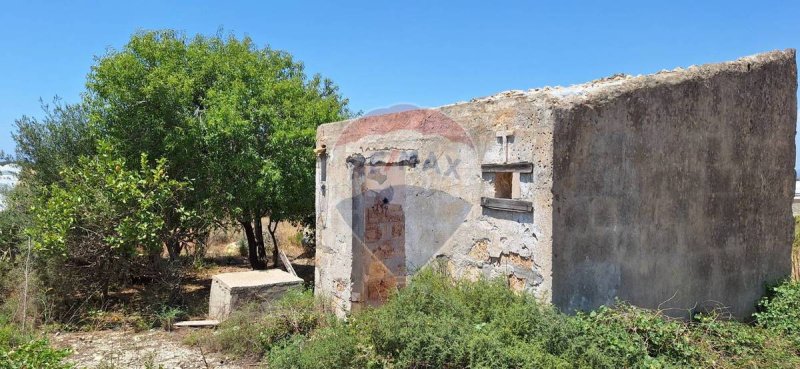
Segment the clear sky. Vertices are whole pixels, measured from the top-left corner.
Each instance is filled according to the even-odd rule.
[[[102,55],[108,48],[120,48],[135,30],[169,28],[193,33],[214,34],[219,28],[252,38],[257,43],[288,51],[304,62],[308,71],[329,77],[337,83],[355,111],[365,111],[406,103],[422,106],[438,106],[507,90],[579,83],[617,73],[642,74],[682,66],[727,60],[772,49],[796,48],[800,47],[800,1],[615,1],[529,1],[394,2],[384,1],[345,2],[341,1],[199,1],[177,0],[145,1],[0,1],[0,72],[0,149],[13,153],[12,129],[14,120],[23,115],[40,115],[39,99],[50,100],[57,94],[67,102],[78,102],[94,56]]]

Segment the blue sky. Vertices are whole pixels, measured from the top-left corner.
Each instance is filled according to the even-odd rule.
[[[14,119],[24,115],[40,115],[39,98],[49,100],[57,94],[67,102],[78,102],[93,58],[112,48],[122,47],[132,32],[141,29],[171,28],[193,33],[213,34],[220,28],[253,38],[255,42],[290,52],[305,63],[308,71],[332,78],[351,101],[352,110],[368,111],[406,102],[420,106],[437,106],[506,90],[578,83],[621,72],[632,74],[649,73],[664,69],[725,60],[773,49],[800,47],[800,1],[666,1],[647,4],[643,1],[594,2],[554,1],[549,2],[485,1],[446,2],[408,1],[400,4],[378,1],[363,2],[169,1],[4,1],[0,2],[0,66],[0,149],[10,153],[14,146],[11,134]]]

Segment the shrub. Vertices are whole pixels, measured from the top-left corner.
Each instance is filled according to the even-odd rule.
[[[280,335],[269,334],[271,345],[265,345],[270,368],[315,368],[326,367],[349,368],[607,368],[762,367],[791,368],[800,367],[798,352],[786,338],[775,330],[721,319],[716,314],[699,316],[693,321],[671,319],[656,311],[638,308],[622,303],[575,316],[565,315],[527,295],[519,295],[508,289],[503,281],[453,281],[439,273],[429,270],[418,274],[409,286],[393,295],[384,306],[363,311],[350,317],[348,321],[308,325],[320,328],[290,331],[282,330]],[[786,303],[772,302],[766,310],[775,309]],[[779,331],[789,334],[795,327]],[[790,293],[781,289],[784,299]],[[775,311],[782,319],[788,315]]]
[[[800,351],[800,281],[784,283],[769,289],[769,293],[759,302],[759,311],[754,315],[759,325],[768,329],[782,333],[791,339]]]
[[[157,321],[162,328],[166,331],[172,331],[174,323],[176,322],[176,320],[186,316],[186,312],[182,309],[177,307],[162,306],[162,308],[156,313],[156,317]]]
[[[14,324],[6,315],[0,313],[0,352],[4,352],[9,350],[31,340],[31,336],[23,332],[18,325]]]
[[[160,159],[151,167],[146,157],[142,156],[139,170],[127,170],[125,161],[111,156],[109,147],[103,146],[99,155],[91,158],[81,158],[77,167],[66,169],[63,174],[64,180],[51,186],[42,194],[33,210],[33,225],[27,230],[33,238],[38,270],[44,284],[50,288],[50,294],[61,308],[57,315],[63,320],[71,306],[83,306],[96,295],[105,300],[111,292],[126,284],[133,276],[141,276],[139,263],[150,265],[158,260],[163,246],[173,236],[168,214],[177,211],[186,219],[194,217],[178,207],[179,199],[188,189],[188,184],[171,179],[166,174],[166,163]]]
[[[298,289],[291,289],[277,302],[268,306],[262,306],[258,304],[249,305],[233,313],[228,319],[221,323],[216,331],[210,336],[191,336],[188,343],[202,345],[212,350],[221,350],[237,356],[253,356],[260,357],[278,344],[289,338],[306,335],[318,328],[328,325],[337,320],[323,311],[316,302],[312,292]]]
[[[382,308],[370,309],[354,316],[346,323],[331,326],[301,337],[295,336],[273,347],[268,356],[270,366],[276,368],[315,368],[323,358],[337,367],[450,368],[472,367],[483,368],[618,367],[626,366],[624,361],[609,356],[594,342],[578,339],[583,333],[581,324],[575,319],[556,312],[551,306],[539,303],[532,296],[515,294],[500,281],[454,282],[439,273],[424,271],[417,275],[412,283],[394,296]]]
[[[238,255],[242,257],[247,257],[248,255],[248,249],[247,240],[243,238],[240,238],[237,242],[237,247]]]
[[[47,340],[33,340],[8,351],[0,349],[0,369],[34,368],[41,369],[63,369],[72,368],[73,365],[63,362],[63,359],[71,353],[67,350],[63,350],[55,349],[50,347]]]
[[[792,280],[800,282],[800,216],[794,216],[794,234],[792,246],[792,252],[791,256],[792,264]]]
[[[361,347],[358,341],[358,337],[343,324],[334,324],[333,326],[329,326],[318,329],[308,336],[300,334],[291,336],[272,345],[269,354],[270,367],[281,368],[346,368],[350,367],[367,368],[379,367],[377,362],[368,359],[375,359],[374,356],[365,357],[362,353],[371,354],[369,350],[359,353]]]

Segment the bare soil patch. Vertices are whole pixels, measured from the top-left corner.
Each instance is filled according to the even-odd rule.
[[[58,347],[71,349],[73,354],[67,359],[80,368],[157,368],[203,369],[208,368],[229,369],[258,367],[258,362],[244,359],[235,360],[218,353],[203,353],[200,348],[186,345],[182,341],[186,331],[169,332],[156,330],[136,333],[128,330],[105,330],[92,332],[63,333],[52,336],[51,342]]]

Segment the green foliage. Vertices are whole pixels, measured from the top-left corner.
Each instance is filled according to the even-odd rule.
[[[183,309],[176,307],[163,306],[156,314],[157,321],[162,328],[167,331],[171,331],[176,320],[187,315]]]
[[[27,250],[27,238],[23,231],[31,224],[30,208],[35,200],[37,188],[33,186],[31,181],[22,181],[13,187],[0,190],[5,208],[0,211],[0,278],[2,278],[9,269],[15,265],[25,261]]]
[[[774,287],[770,288],[768,295],[761,300],[759,304],[759,312],[754,314],[759,325],[768,329],[780,332],[791,338],[799,351],[800,349],[800,281],[793,282],[787,282]]]
[[[12,264],[17,255],[25,252],[25,248],[21,247],[25,239],[23,232],[25,222],[19,219],[19,214],[12,209],[0,210],[0,277],[4,276],[8,269]]]
[[[69,368],[73,367],[61,361],[70,354],[68,350],[59,350],[51,348],[46,340],[42,339],[36,339],[29,333],[23,332],[19,326],[10,321],[5,314],[0,313],[0,369],[23,369],[31,368],[54,369]]]
[[[270,307],[268,311],[269,318],[259,332],[259,339],[262,348],[267,349],[271,348],[274,344],[293,335],[303,335],[307,334],[322,324],[329,321],[331,317],[321,314],[316,308],[317,306],[312,291],[305,291],[298,289],[293,289],[288,291],[275,305]]]
[[[189,337],[188,343],[206,346],[210,350],[220,350],[238,356],[260,356],[265,352],[277,345],[282,345],[286,339],[307,334],[319,327],[325,326],[337,320],[320,310],[311,291],[304,291],[297,289],[288,290],[281,300],[270,306],[250,305],[235,312],[227,319],[220,324],[214,334],[209,336],[195,335]]]
[[[81,158],[78,165],[63,172],[63,182],[51,185],[39,198],[33,210],[33,224],[28,232],[33,237],[40,275],[56,296],[84,298],[100,292],[105,297],[111,288],[127,281],[133,258],[140,256],[157,255],[161,253],[163,242],[170,230],[163,214],[177,210],[183,218],[190,219],[193,214],[180,208],[180,199],[189,188],[187,184],[170,178],[167,174],[165,160],[158,160],[152,167],[145,156],[141,157],[139,169],[129,170],[124,160],[113,157],[109,146],[101,145],[98,156]]]
[[[13,323],[5,312],[0,312],[0,352],[6,352],[31,340],[32,338],[30,334],[22,331],[18,325]]]
[[[502,281],[454,282],[439,273],[423,270],[410,285],[393,296],[385,306],[355,314],[346,322],[325,322],[314,329],[301,331],[272,341],[266,358],[271,368],[312,368],[327,367],[350,368],[607,368],[761,367],[792,368],[800,366],[798,354],[787,338],[767,329],[722,319],[715,315],[700,316],[692,322],[671,319],[656,312],[623,304],[575,316],[567,316],[527,295],[518,295],[508,289]]]
[[[280,342],[272,348],[267,359],[271,368],[349,368],[353,367],[364,368],[374,368],[381,367],[380,358],[375,357],[361,345],[356,334],[349,332],[342,323],[335,325],[321,328],[313,332],[310,336],[294,335]]]
[[[170,163],[169,172],[171,178],[193,181],[194,189],[183,203],[184,207],[217,218],[252,224],[247,231],[250,244],[251,262],[257,262],[265,256],[263,237],[258,220],[267,215],[274,220],[300,220],[313,212],[313,181],[315,128],[322,123],[339,120],[350,115],[334,83],[319,76],[306,77],[302,64],[283,51],[256,47],[250,38],[196,36],[190,39],[174,30],[135,33],[123,49],[109,52],[94,65],[87,84],[92,120],[104,137],[113,142],[118,154],[132,163],[144,152],[152,159],[164,158]]]
[[[239,256],[246,257],[248,254],[248,249],[247,240],[243,238],[237,241],[237,251]]]
[[[61,180],[61,170],[77,165],[80,157],[94,155],[96,151],[95,135],[89,125],[87,108],[80,104],[64,104],[58,99],[54,99],[52,106],[42,103],[44,117],[39,119],[32,117],[25,116],[15,121],[16,131],[12,134],[16,144],[16,161],[22,168],[22,179],[46,186]]]
[[[50,347],[47,340],[42,339],[40,340],[34,340],[20,345],[12,349],[8,350],[0,348],[0,369],[21,369],[26,368],[49,369],[64,369],[73,368],[73,365],[62,362],[70,354],[69,350],[59,350]]]
[[[186,189],[186,184],[170,179],[166,174],[164,160],[158,161],[154,168],[150,168],[146,160],[146,156],[142,156],[139,171],[127,170],[124,160],[115,158],[107,151],[96,157],[82,158],[77,168],[64,172],[64,183],[50,187],[50,192],[42,206],[34,209],[35,227],[30,231],[37,236],[36,251],[47,255],[58,254],[67,255],[71,248],[85,249],[97,246],[124,254],[133,255],[141,246],[145,252],[151,250],[159,251],[165,224],[162,216],[163,208],[176,205],[178,196]]]
[[[800,216],[794,216],[794,236],[792,244],[792,252],[791,256],[792,264],[792,279],[795,281],[800,282]]]

